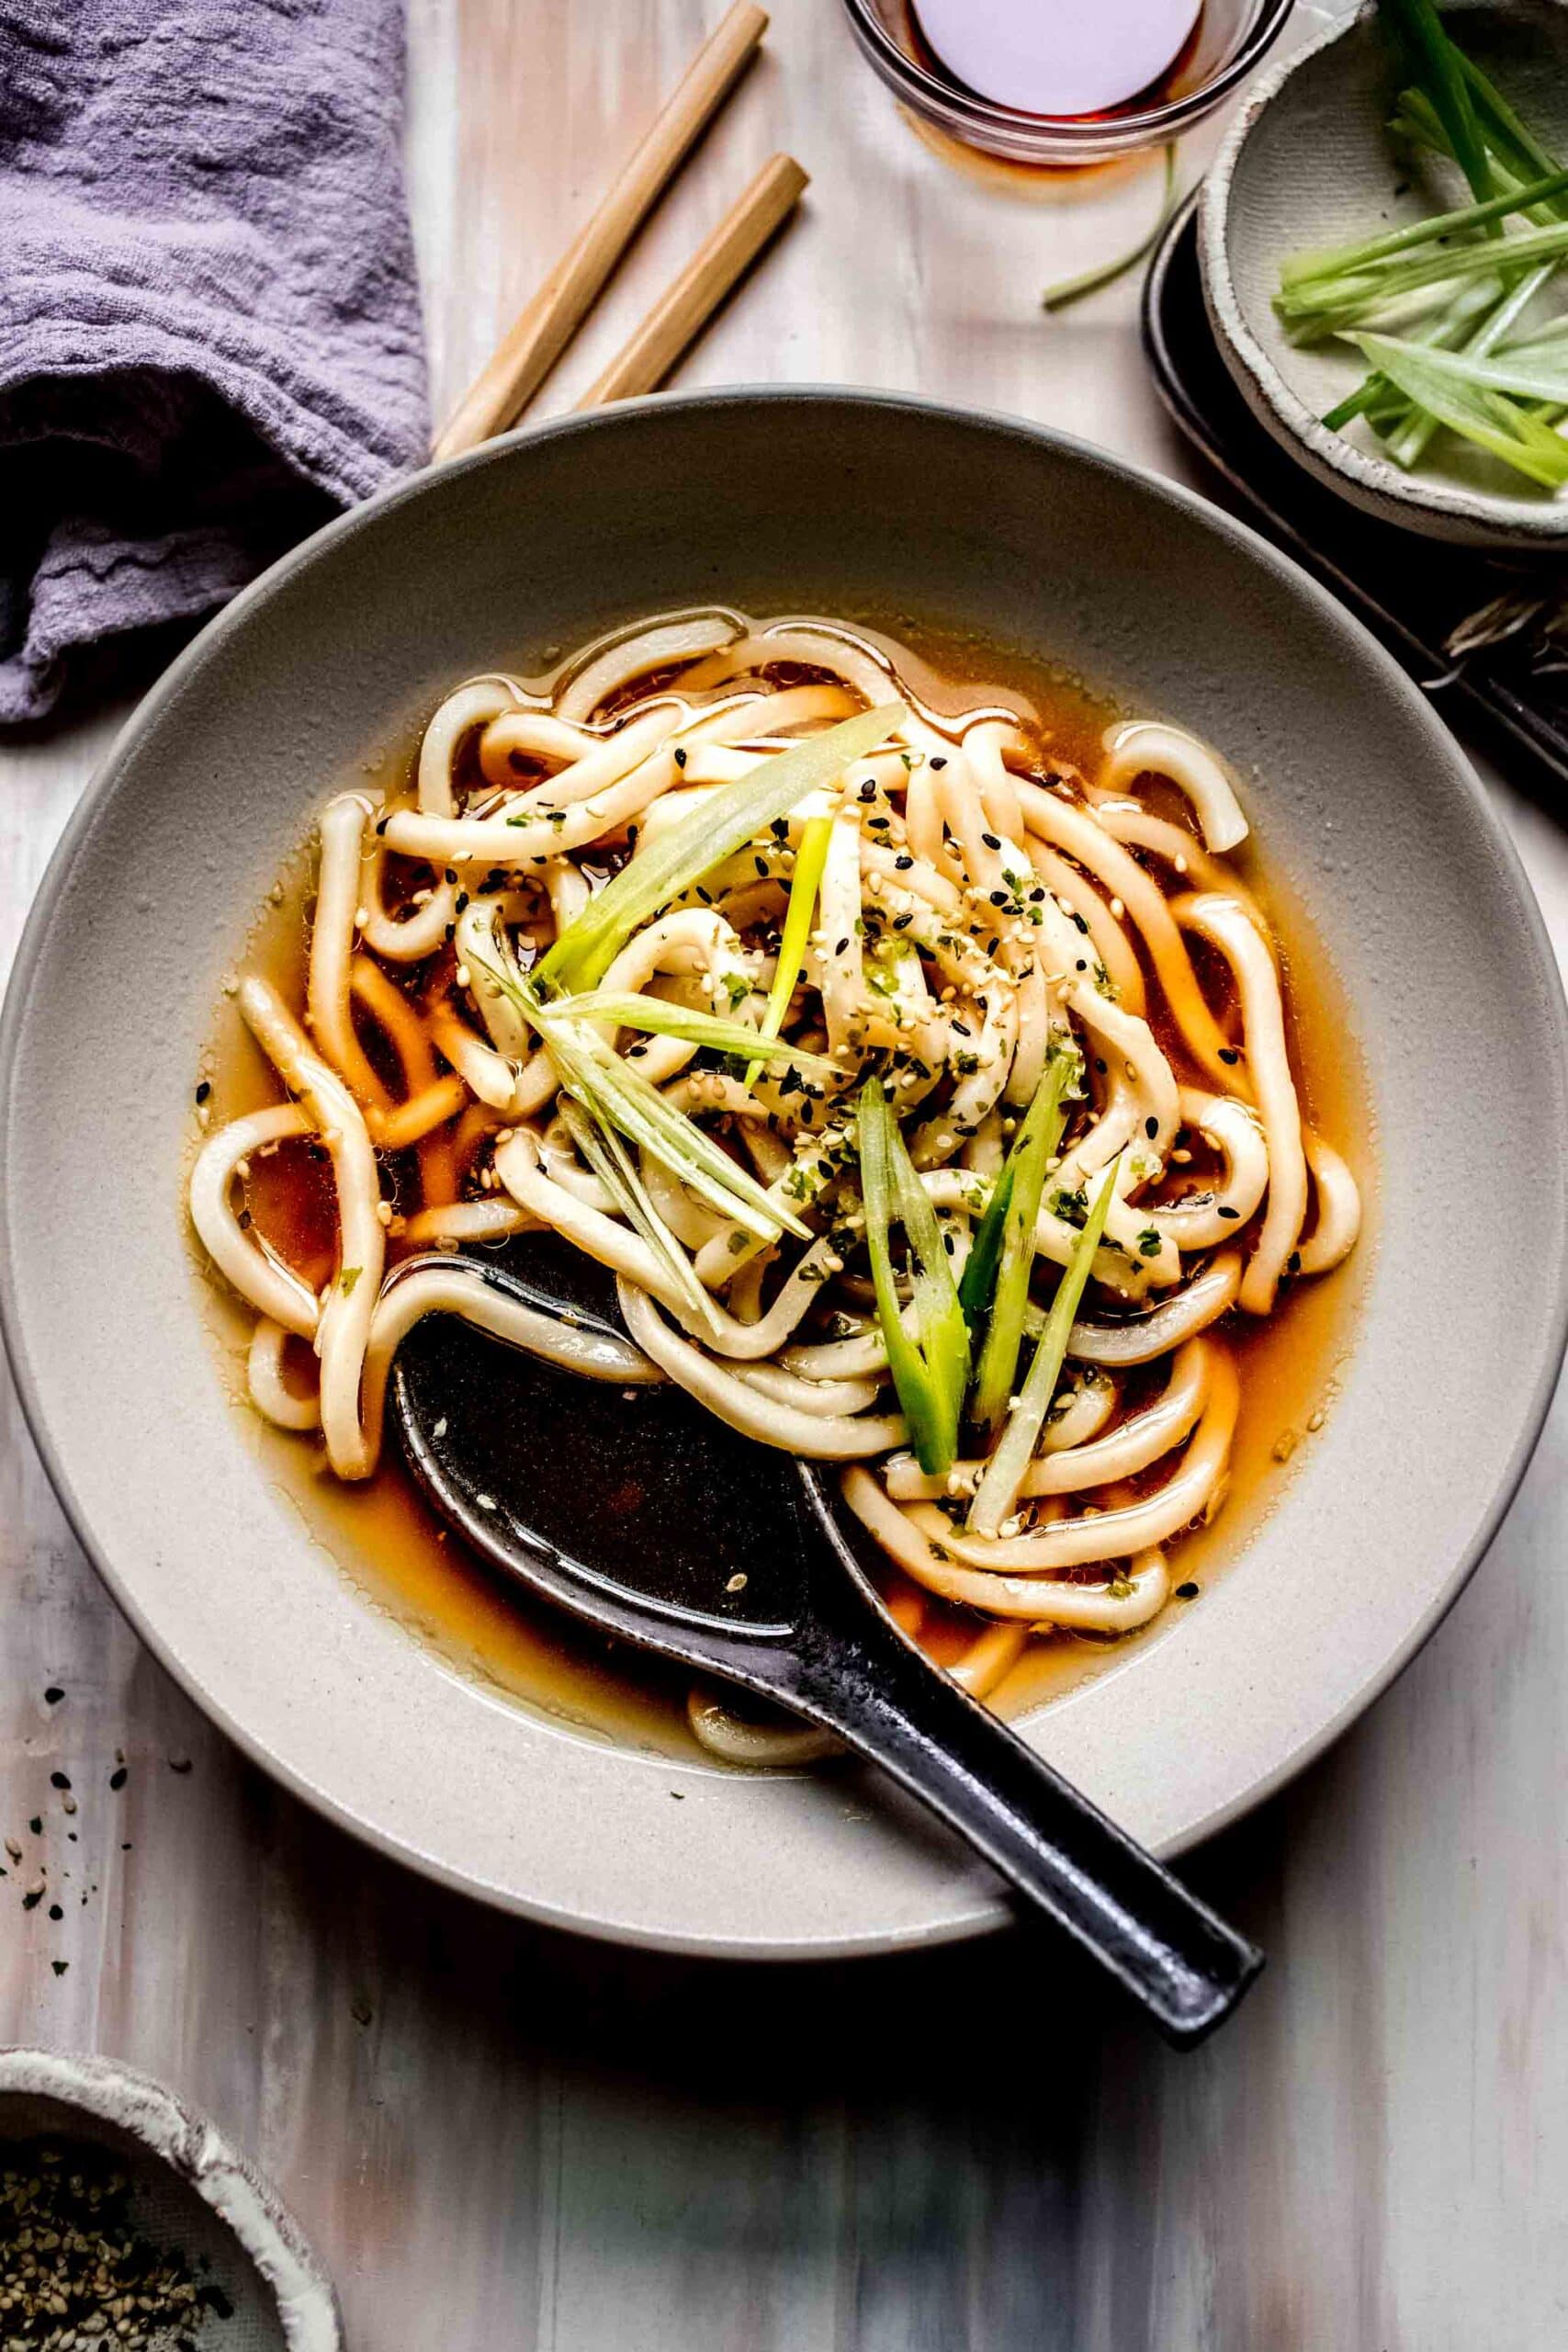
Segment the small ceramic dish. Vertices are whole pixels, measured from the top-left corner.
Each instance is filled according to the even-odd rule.
[[[212,2123],[151,2078],[101,2057],[0,2049],[0,2169],[17,2147],[39,2143],[101,2148],[127,2179],[130,2218],[140,2234],[160,2251],[177,2249],[207,2290],[207,2314],[198,2322],[182,2323],[178,2333],[203,2352],[343,2352],[343,2331],[334,2290],[295,2222],[268,2185]]]
[[[1359,353],[1341,342],[1293,345],[1271,307],[1283,261],[1303,251],[1353,243],[1429,214],[1432,205],[1412,187],[1386,129],[1400,78],[1371,6],[1278,65],[1247,98],[1207,177],[1200,202],[1200,245],[1204,295],[1219,347],[1255,414],[1310,471],[1370,513],[1429,536],[1495,549],[1561,554],[1568,549],[1568,491],[1552,495],[1450,434],[1438,434],[1419,468],[1408,473],[1380,454],[1364,425],[1332,431],[1320,420],[1366,373]],[[1458,0],[1450,12],[1464,46],[1548,147],[1568,154],[1568,0]]]

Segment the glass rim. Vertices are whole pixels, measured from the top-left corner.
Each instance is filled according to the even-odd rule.
[[[961,123],[1026,146],[1032,143],[1118,145],[1177,135],[1189,121],[1208,112],[1242,80],[1278,35],[1295,0],[1262,0],[1236,49],[1199,86],[1149,107],[1119,108],[1101,116],[1055,116],[1012,107],[987,98],[957,81],[936,76],[899,47],[888,31],[872,0],[842,0],[852,28],[875,66],[910,105],[950,128]]]

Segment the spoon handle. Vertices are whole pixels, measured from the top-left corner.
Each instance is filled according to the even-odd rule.
[[[836,1577],[826,1561],[812,1581],[812,1620],[800,1630],[798,1683],[789,1695],[801,1710],[830,1726],[930,1806],[996,1867],[1032,1909],[1043,1914],[1100,1963],[1148,2013],[1172,2042],[1190,2047],[1226,2017],[1263,1965],[1264,1954],[1229,1927],[1003,1724],[910,1644],[884,1611],[813,1476],[804,1481],[815,1516],[845,1570]]]

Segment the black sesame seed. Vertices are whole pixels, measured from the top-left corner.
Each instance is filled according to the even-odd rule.
[[[1151,1140],[1158,1136],[1158,1122],[1156,1117],[1150,1115],[1145,1120],[1145,1134]]]
[[[1298,1274],[1301,1269],[1301,1259],[1299,1251],[1292,1251],[1287,1261],[1286,1272],[1290,1274]]]
[[[1222,1220],[1234,1221],[1238,1219],[1239,1214],[1234,1207],[1221,1205],[1216,1212],[1218,1216]]]
[[[111,1790],[118,1791],[125,1786],[128,1779],[128,1769],[124,1766],[116,1769],[111,1774],[108,1784]]]
[[[848,950],[850,944],[849,936],[844,936],[838,941],[834,951],[835,955],[840,955]]]
[[[906,854],[899,854],[894,860],[896,870],[906,871],[913,867],[914,861],[913,857]]]
[[[947,762],[945,755],[936,755],[931,758],[929,763],[932,770],[940,770],[945,768]]]
[[[1097,1074],[1103,1075],[1107,1074],[1107,1063],[1103,1058],[1096,1057],[1095,1068]]]
[[[243,1207],[239,1213],[237,1221],[242,1230],[249,1230],[253,1222],[252,1214],[248,1208]]]
[[[49,1907],[47,1916],[52,1921],[58,1922],[63,1919],[63,1909],[59,1904],[51,1904]]]
[[[51,1685],[45,1690],[44,1694],[45,1702],[51,1706],[60,1702],[65,1695],[62,1688]]]
[[[203,1079],[197,1086],[195,1091],[195,1100],[197,1105],[205,1103],[210,1096],[212,1091],[210,1082]]]
[[[1239,1061],[1240,1056],[1236,1049],[1223,1046],[1219,1051],[1219,1058],[1227,1065],[1235,1065]]]
[[[859,789],[859,799],[863,803],[872,801],[875,798],[876,787],[874,777],[863,780]]]
[[[682,769],[687,765],[688,753],[684,748],[677,747],[673,752],[674,763],[678,768]]]
[[[981,836],[984,845],[994,851],[1000,850],[1000,839],[989,831],[984,831]]]
[[[36,1836],[40,1835],[42,1831],[42,1821],[40,1816],[35,1815],[30,1818],[28,1826],[30,1833]]]
[[[1086,971],[1088,967],[1086,959],[1078,958],[1077,960],[1076,968],[1080,972]]]
[[[1187,1600],[1193,1600],[1199,1596],[1200,1588],[1196,1582],[1190,1581],[1182,1584],[1175,1589],[1175,1597]]]
[[[69,1792],[72,1784],[68,1776],[62,1771],[56,1770],[51,1774],[51,1785],[57,1790]]]
[[[448,885],[455,886],[457,879],[457,874],[454,868],[449,866],[445,869],[444,876],[445,882]]]

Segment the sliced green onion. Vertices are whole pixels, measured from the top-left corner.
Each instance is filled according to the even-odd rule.
[[[1506,350],[1434,350],[1425,344],[1407,344],[1393,334],[1372,334],[1365,329],[1348,338],[1370,356],[1373,346],[1403,357],[1416,352],[1418,363],[1455,383],[1472,383],[1489,393],[1512,393],[1517,400],[1568,400],[1568,351],[1560,341],[1541,341],[1538,344],[1516,344]]]
[[[1483,201],[1493,193],[1491,163],[1476,120],[1472,86],[1464,74],[1462,54],[1445,31],[1432,0],[1379,0],[1380,13],[1406,58],[1410,71],[1440,123],[1473,195]]]
[[[809,819],[804,827],[792,876],[776,968],[761,1026],[761,1035],[774,1039],[782,1028],[805,958],[812,918],[825,866],[834,820],[827,815]],[[763,1058],[759,1052],[748,1070],[745,1082],[748,1089],[754,1083]]]
[[[541,1006],[531,986],[514,968],[498,936],[496,959],[492,962],[469,951],[470,959],[493,978],[541,1038],[564,1084],[601,1119],[658,1160],[716,1211],[766,1243],[776,1238],[781,1227],[807,1240],[811,1231],[788,1207],[767,1192],[694,1121],[676,1110],[639,1070],[615,1053],[591,1024],[569,1016],[564,1008]]]
[[[1461,287],[1441,310],[1413,330],[1410,339],[1438,347],[1450,347],[1461,343],[1479,321],[1484,322],[1501,300],[1501,282],[1485,281]],[[1409,403],[1380,374],[1369,374],[1356,390],[1324,415],[1322,422],[1331,430],[1340,430],[1358,415],[1367,414],[1376,428],[1392,430],[1410,416]]]
[[[1159,210],[1150,230],[1133,246],[1117,256],[1048,286],[1042,298],[1042,308],[1048,313],[1055,314],[1120,279],[1144,259],[1159,239],[1176,209],[1177,141],[1171,140],[1165,144],[1163,186]]]
[[[1001,1441],[988,1462],[971,1505],[966,1522],[969,1532],[994,1536],[1016,1508],[1018,1495],[1055,1396],[1070,1333],[1103,1232],[1124,1153],[1108,1168],[1059,1283],[1021,1392],[1009,1418]]]
[[[1555,170],[1532,182],[1480,203],[1423,219],[1356,246],[1340,248],[1325,254],[1299,256],[1282,266],[1281,279],[1284,286],[1294,287],[1358,271],[1370,263],[1381,261],[1446,236],[1466,233],[1508,215],[1568,193],[1568,171]]]
[[[1472,360],[1487,357],[1504,345],[1514,326],[1554,275],[1558,265],[1546,262],[1517,280],[1468,338],[1457,346],[1460,355]],[[1389,439],[1389,455],[1406,470],[1418,463],[1440,421],[1429,412],[1416,411]]]
[[[897,1125],[879,1078],[868,1078],[859,1098],[858,1127],[862,1191],[875,1296],[892,1375],[918,1459],[928,1475],[943,1475],[956,1454],[961,1410],[970,1369],[969,1339],[941,1227]],[[893,1221],[902,1223],[913,1266],[913,1299],[917,1338],[911,1340],[904,1326],[892,1263],[889,1237]]]
[[[1517,405],[1517,396],[1548,399],[1568,397],[1568,373],[1549,349],[1540,355],[1514,353],[1477,360],[1367,332],[1350,337],[1376,368],[1438,420],[1546,488],[1556,489],[1568,481],[1568,444],[1537,417]]]
[[[630,1028],[649,1034],[669,1035],[734,1057],[752,1056],[759,1061],[788,1061],[819,1078],[832,1078],[840,1074],[833,1061],[739,1021],[724,1018],[640,993],[597,990],[558,1001],[552,1010],[601,1025]]]
[[[659,1214],[628,1152],[612,1126],[600,1124],[586,1105],[570,1097],[562,1102],[562,1115],[581,1154],[616,1203],[628,1223],[666,1267],[691,1308],[714,1329],[720,1328],[713,1301],[695,1275],[690,1258]]]
[[[1483,136],[1498,153],[1505,164],[1526,180],[1546,175],[1558,168],[1553,158],[1516,114],[1479,66],[1453,43],[1460,70],[1465,82]]]
[[[958,1290],[973,1347],[982,1346],[1000,1270],[1008,1226],[1008,1215],[1017,1173],[1016,1158],[1010,1155],[998,1174],[980,1224],[974,1236]]]
[[[1049,1159],[1056,1150],[1066,1119],[1065,1096],[1076,1090],[1082,1059],[1076,1051],[1059,1046],[1052,1050],[1035,1094],[1017,1130],[1004,1170],[975,1240],[962,1292],[973,1343],[981,1319],[984,1331],[970,1411],[972,1420],[990,1430],[1001,1420],[1013,1390],[1035,1249],[1035,1232]],[[979,1287],[994,1261],[996,1275],[981,1307]],[[967,1277],[977,1258],[983,1261],[973,1289]]]
[[[694,809],[621,869],[558,937],[532,975],[536,989],[548,994],[592,987],[636,930],[810,793],[833,784],[848,765],[871,752],[907,715],[904,704],[894,702],[847,719],[776,754],[734,783],[716,788]]]

